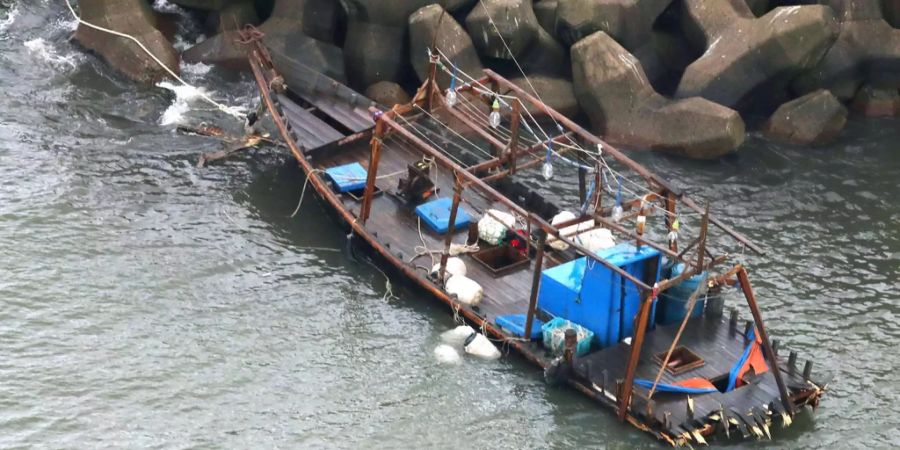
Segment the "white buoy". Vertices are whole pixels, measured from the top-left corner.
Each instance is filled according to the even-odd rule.
[[[500,352],[489,339],[482,334],[476,333],[467,343],[464,348],[466,353],[485,360],[494,360],[500,358],[501,354]]]
[[[456,348],[446,344],[439,344],[434,350],[434,355],[436,359],[440,364],[455,365],[461,364],[462,360],[460,355]]]
[[[447,261],[446,270],[446,274],[450,276],[466,276],[467,272],[467,268],[463,260],[457,257],[450,257]],[[434,275],[438,273],[440,269],[440,263],[434,265],[431,273]]]
[[[474,306],[480,303],[483,297],[483,288],[475,281],[464,276],[454,275],[447,280],[445,288],[447,293],[451,295],[455,295],[459,302],[470,306]]]
[[[461,325],[454,328],[441,334],[441,341],[456,348],[462,348],[467,338],[476,332],[471,326],[465,325]]]

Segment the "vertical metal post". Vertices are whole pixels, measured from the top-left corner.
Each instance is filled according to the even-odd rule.
[[[510,174],[515,174],[518,156],[518,146],[520,130],[521,110],[521,102],[517,99],[513,100],[511,126],[511,136],[509,145],[508,160],[508,166]]]
[[[383,121],[379,119],[376,124],[372,139],[370,144],[371,150],[369,164],[365,189],[359,217],[360,222],[364,225],[370,214],[372,199],[374,192],[380,156],[381,147],[386,125]]]
[[[666,210],[668,213],[666,217],[666,224],[667,228],[670,232],[674,231],[674,225],[676,221],[676,214],[677,200],[675,194],[670,191],[667,191],[666,196]],[[677,241],[669,242],[669,247],[673,252],[677,252]]]
[[[577,335],[576,331],[572,328],[565,329],[564,340],[564,360],[570,369],[572,369],[574,365],[574,359],[576,350],[577,340]]]
[[[462,187],[460,179],[454,171],[455,186],[454,187],[454,194],[450,211],[448,227],[445,238],[444,248],[441,256],[439,274],[439,279],[442,286],[445,280],[445,274],[447,262],[449,255],[449,250],[455,230],[455,221],[457,217],[459,206],[461,199]]]
[[[426,110],[430,112],[433,110],[433,98],[435,94],[436,86],[437,66],[438,58],[435,54],[430,57],[428,79],[426,90]]]
[[[640,310],[638,316],[635,333],[632,339],[630,354],[624,380],[622,386],[619,401],[619,409],[618,416],[620,421],[624,421],[627,414],[628,407],[632,393],[636,368],[638,363],[650,313],[651,306],[654,300],[652,291],[644,291],[642,297]]]
[[[530,340],[531,333],[537,302],[542,271],[546,234],[540,231],[537,245],[536,256],[534,262],[535,266],[533,276],[528,309],[526,317],[525,330],[525,338]],[[529,215],[529,227],[532,219]]]
[[[773,350],[756,301],[755,295],[752,289],[746,269],[742,267],[737,274],[740,284],[745,296],[764,347],[766,355],[777,384],[781,398],[782,404],[786,411],[793,416],[794,410],[793,405],[779,367],[777,358]]]
[[[708,202],[705,207],[705,211],[701,221],[701,227],[698,247],[697,264],[697,273],[702,273],[704,269],[704,264],[709,221],[710,215],[710,208]]]

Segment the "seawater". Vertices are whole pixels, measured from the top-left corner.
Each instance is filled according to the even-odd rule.
[[[348,260],[339,251],[345,237],[310,196],[295,220],[289,217],[298,200],[303,177],[286,155],[273,150],[257,150],[201,170],[194,167],[200,152],[219,150],[217,141],[177,134],[174,124],[206,121],[240,129],[199,103],[153,86],[135,86],[66,41],[74,26],[61,3],[42,1],[15,4],[13,21],[0,20],[0,261],[0,447],[327,448],[657,448],[661,445],[569,389],[546,387],[540,372],[513,355],[491,363],[467,359],[457,366],[440,365],[432,355],[441,333],[455,326],[448,308],[394,285],[397,298],[385,300],[385,278],[369,265]],[[816,415],[803,414],[791,429],[774,431],[775,441],[732,443],[733,448],[889,448],[898,446],[900,359],[896,350],[900,337],[900,121],[852,119],[839,141],[824,148],[800,148],[772,143],[752,133],[738,156],[712,162],[687,161],[649,153],[633,153],[640,161],[689,190],[695,198],[709,198],[719,216],[768,249],[767,257],[747,259],[771,334],[835,378]],[[250,79],[213,69],[188,72],[188,78],[230,105],[250,105],[255,95]],[[577,195],[563,168],[544,189],[569,202]],[[162,120],[179,100],[188,105],[169,120]]]

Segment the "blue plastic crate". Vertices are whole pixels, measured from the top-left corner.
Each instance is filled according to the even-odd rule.
[[[367,170],[357,162],[352,163],[325,169],[325,174],[333,183],[337,191],[342,193],[361,190],[365,188],[367,177]]]
[[[538,302],[541,309],[552,315],[573,321],[592,331],[601,347],[608,347],[633,334],[633,322],[640,308],[641,296],[636,286],[600,263],[587,261],[585,256],[542,271]],[[659,267],[659,252],[645,245],[639,249],[628,242],[596,253],[601,257],[640,279],[644,279],[647,266],[651,262]],[[650,325],[654,324],[655,301],[651,309]],[[658,281],[659,268],[652,281]]]
[[[510,315],[497,316],[495,319],[495,323],[502,328],[519,337],[524,337],[525,334],[526,314],[512,314]],[[540,320],[536,318],[533,318],[530,340],[539,340],[542,336],[542,327],[544,323]]]
[[[544,347],[549,349],[556,354],[562,354],[564,350],[564,340],[561,340],[554,345],[552,338],[552,330],[559,328],[574,328],[577,333],[580,329],[584,333],[583,337],[577,341],[576,348],[576,356],[584,356],[590,351],[591,343],[594,337],[594,333],[590,330],[575,323],[560,317],[556,317],[542,326],[543,340]]]
[[[415,210],[416,215],[422,219],[431,229],[438,233],[442,234],[447,232],[449,228],[449,219],[452,202],[451,198],[442,198],[418,205]],[[454,229],[458,231],[468,226],[471,221],[471,216],[462,206],[458,206]]]

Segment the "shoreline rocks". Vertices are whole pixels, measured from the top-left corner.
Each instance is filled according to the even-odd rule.
[[[180,57],[170,41],[155,27],[156,19],[154,12],[144,0],[83,0],[79,2],[80,14],[83,20],[108,29],[124,32],[135,37],[167,67],[177,74],[180,74]],[[97,53],[112,66],[131,79],[140,82],[154,83],[170,77],[167,72],[135,43],[129,39],[119,37],[79,24],[74,37],[84,47]]]
[[[778,7],[757,20],[743,0],[709,2],[705,0],[683,0],[687,17],[693,20],[706,43],[703,55],[687,67],[676,92],[676,98],[699,96],[726,106],[743,110],[771,107],[776,105],[762,105],[754,94],[761,85],[776,101],[787,97],[788,81],[801,72],[814,66],[826,52],[838,33],[837,23],[830,8],[818,5]]]
[[[433,43],[467,74],[476,78],[488,67],[531,92],[523,71],[545,102],[569,117],[588,120],[609,140],[629,147],[659,150],[695,158],[712,158],[736,151],[744,140],[745,118],[771,116],[761,129],[772,138],[812,145],[835,138],[846,120],[847,107],[866,116],[900,115],[900,0],[471,0],[171,0],[188,9],[214,36],[181,53],[186,62],[200,62],[247,71],[246,51],[235,42],[239,25],[257,23],[277,65],[296,83],[306,79],[291,73],[315,70],[388,104],[405,99],[428,75],[428,50]],[[81,0],[85,17],[133,31],[177,71],[179,58],[148,0]],[[107,36],[94,35],[80,27],[75,38],[134,80],[154,82],[165,75],[134,46]],[[450,86],[450,74],[440,71],[438,82],[444,89]]]
[[[818,145],[831,142],[837,138],[845,126],[847,121],[848,111],[833,94],[823,89],[806,95],[781,105],[762,128],[765,134],[776,139],[800,145]]]
[[[581,106],[591,120],[592,125],[609,141],[630,146],[641,146],[698,159],[711,159],[734,152],[745,140],[745,125],[738,112],[699,97],[676,100],[670,100],[657,93],[650,84],[638,60],[604,32],[599,31],[581,40],[572,47],[572,58],[575,93]]]

